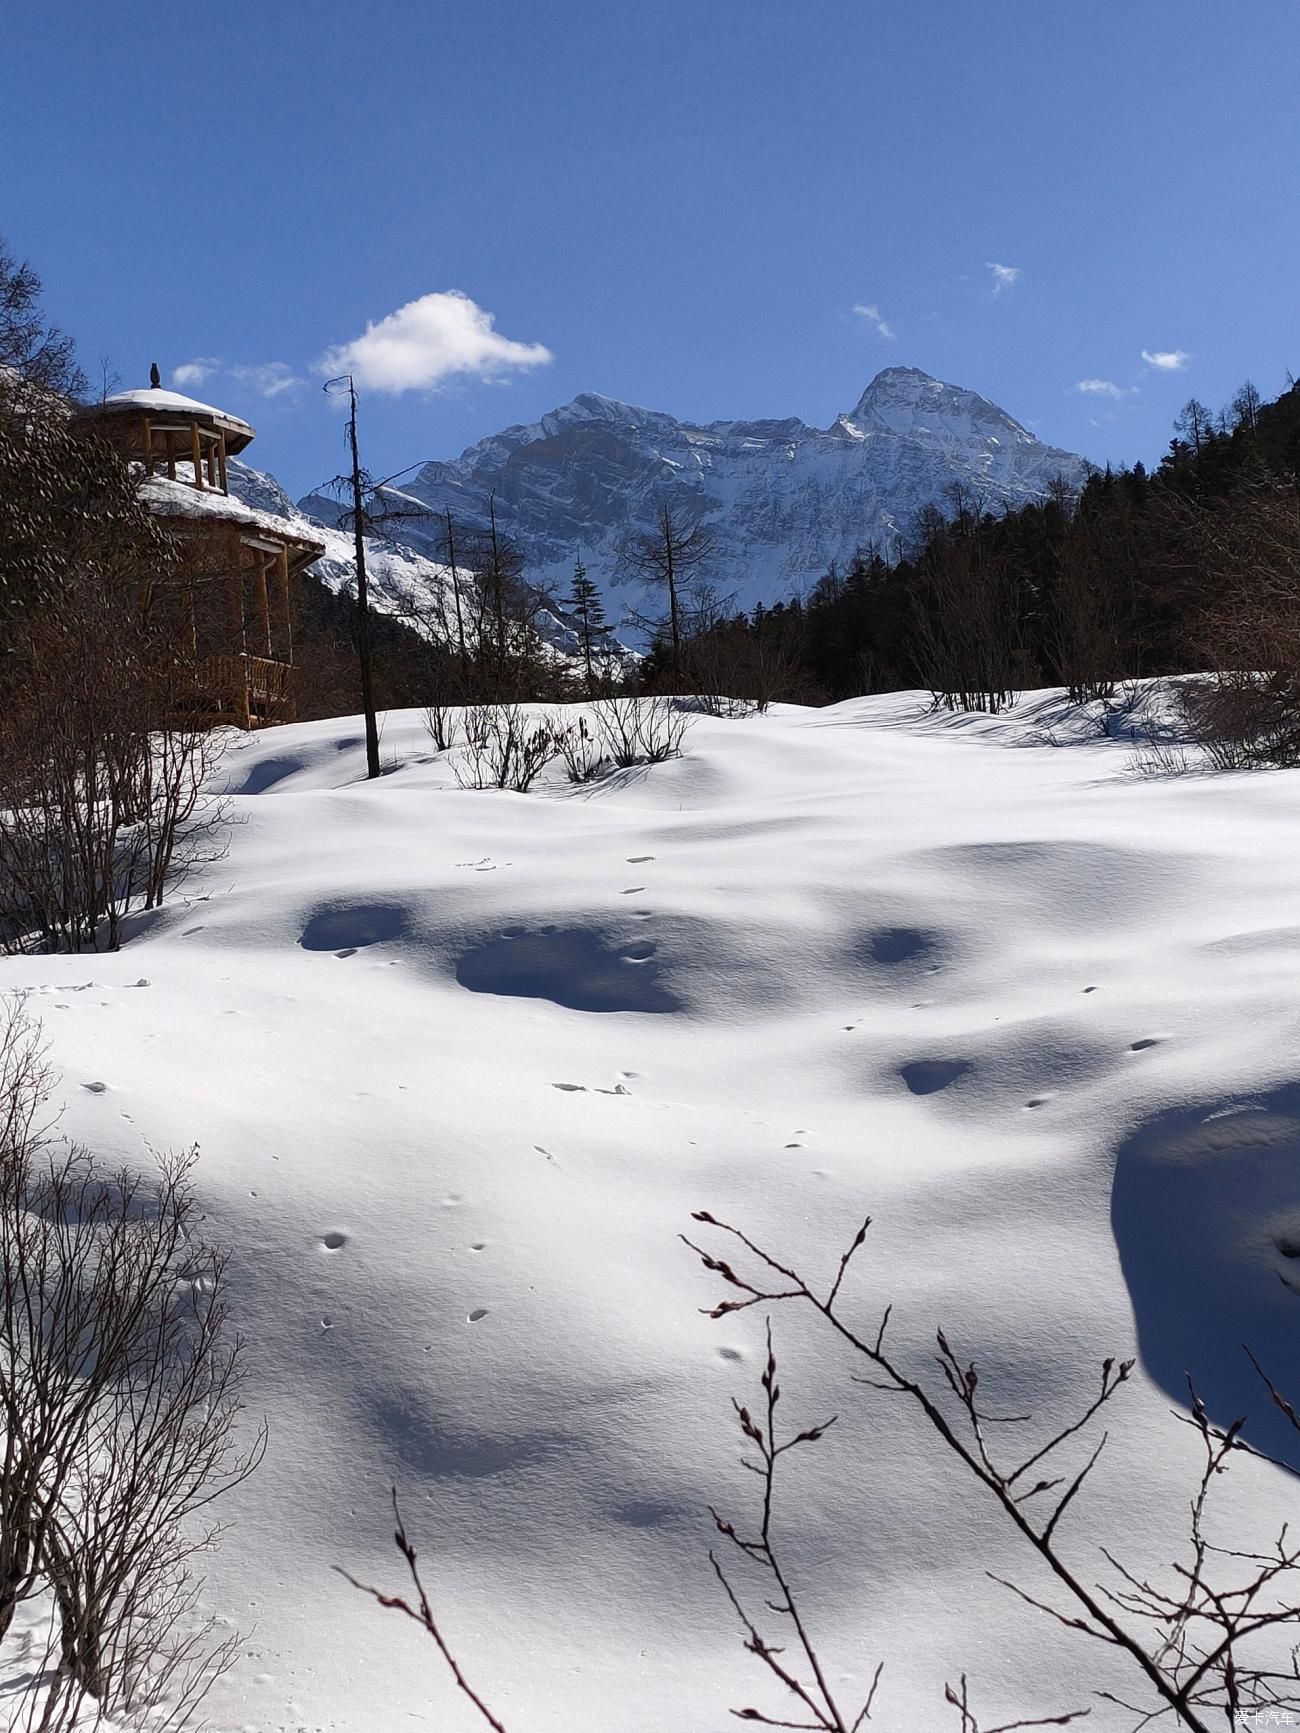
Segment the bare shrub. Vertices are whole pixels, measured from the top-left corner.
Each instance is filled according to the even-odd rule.
[[[437,751],[446,751],[456,744],[458,736],[455,706],[436,700],[424,708],[425,724]]]
[[[459,787],[469,789],[497,788],[526,793],[547,763],[557,754],[554,731],[546,724],[531,724],[524,707],[514,704],[471,707],[465,714],[465,745],[453,765]]]
[[[19,1010],[12,1010],[0,1042],[0,1402],[4,1417],[4,1458],[0,1486],[0,1637],[9,1629],[17,1606],[49,1586],[55,1598],[59,1649],[54,1679],[29,1686],[29,1723],[48,1731],[72,1726],[88,1698],[98,1714],[153,1715],[150,1725],[179,1728],[190,1719],[208,1688],[233,1659],[235,1638],[221,1639],[193,1613],[198,1591],[190,1561],[217,1542],[218,1529],[191,1520],[255,1469],[264,1447],[263,1431],[243,1453],[234,1440],[245,1376],[243,1344],[225,1333],[225,1256],[200,1237],[201,1212],[192,1187],[193,1154],[163,1158],[152,1183],[126,1170],[109,1170],[85,1149],[48,1141],[40,1126],[50,1090],[37,1031]]]
[[[659,763],[680,755],[689,719],[669,696],[658,695],[644,698],[611,698],[598,701],[591,710],[595,735],[603,751],[615,766],[624,768],[643,763]]]
[[[704,713],[729,718],[765,712],[773,701],[805,701],[810,694],[804,666],[808,640],[802,625],[760,610],[751,622],[741,618],[721,620],[687,639],[684,652],[685,683],[698,694],[694,702]]]
[[[7,948],[76,951],[117,948],[124,915],[135,906],[157,907],[170,881],[221,852],[222,801],[204,790],[227,737],[183,721],[186,700],[194,689],[193,670],[176,652],[168,631],[153,620],[126,576],[89,571],[65,580],[56,599],[14,622],[0,690],[8,721],[0,742],[0,943]]]
[[[598,742],[593,728],[589,726],[585,716],[579,716],[577,722],[557,732],[554,737],[557,752],[570,783],[585,784],[594,781],[610,767],[610,760]]]
[[[1241,484],[1228,497],[1204,506],[1182,500],[1169,506],[1190,556],[1209,579],[1191,634],[1193,651],[1215,672],[1211,683],[1186,689],[1185,705],[1189,729],[1217,769],[1300,764],[1300,494],[1294,484],[1254,481]]]

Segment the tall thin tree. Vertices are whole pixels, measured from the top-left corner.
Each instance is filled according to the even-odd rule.
[[[347,434],[351,465],[352,512],[357,580],[357,630],[356,637],[365,732],[368,779],[376,779],[381,775],[377,720],[374,697],[365,546],[366,512],[364,502],[365,482],[359,460],[357,425],[357,398],[353,376],[349,373],[327,381],[324,390],[346,384],[350,405]]]

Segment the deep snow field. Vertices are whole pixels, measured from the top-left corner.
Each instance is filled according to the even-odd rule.
[[[762,1312],[714,1321],[700,1314],[724,1293],[676,1237],[706,1207],[822,1276],[869,1209],[876,1219],[846,1300],[866,1328],[892,1300],[896,1348],[925,1376],[940,1323],[1004,1409],[1065,1417],[1109,1354],[1141,1356],[1110,1414],[1111,1443],[1065,1534],[1089,1582],[1106,1543],[1137,1567],[1159,1566],[1183,1531],[1196,1441],[1172,1413],[1190,1369],[1219,1420],[1249,1408],[1265,1446],[1287,1450],[1238,1346],[1244,1341],[1300,1392],[1300,775],[1135,778],[1130,745],[1075,730],[1069,745],[1034,744],[1055,700],[1032,694],[1008,717],[930,716],[917,694],[692,724],[682,759],[575,790],[556,778],[525,794],[461,791],[414,711],[383,718],[384,778],[368,786],[357,719],[285,727],[237,741],[219,773],[231,792],[230,850],[110,956],[3,959],[0,986],[27,992],[61,1074],[65,1130],[115,1159],[200,1143],[199,1183],[215,1238],[232,1247],[232,1309],[256,1362],[249,1407],[271,1426],[266,1463],[225,1509],[232,1530],[209,1570],[206,1605],[246,1633],[240,1661],[209,1705],[221,1733],[477,1727],[423,1634],[356,1593],[330,1567],[401,1588],[386,1499],[395,1481],[448,1633],[467,1673],[512,1733],[716,1733],[744,1703],[789,1711],[751,1657],[708,1566],[709,1504],[748,1516],[756,1485],[739,1467],[729,1398],[758,1392]],[[885,1661],[872,1727],[902,1733],[956,1726],[942,1686],[965,1670],[986,1722],[1089,1706],[1108,1659],[987,1581],[989,1569],[1042,1594],[1049,1585],[1003,1519],[900,1401],[851,1383],[852,1363],[828,1334],[785,1307],[773,1319],[790,1419],[841,1418],[817,1449],[793,1457],[777,1520],[834,1682],[865,1681]],[[1300,1502],[1281,1469],[1237,1469],[1222,1505],[1238,1539],[1263,1542]],[[1094,1703],[1093,1733],[1132,1719]]]

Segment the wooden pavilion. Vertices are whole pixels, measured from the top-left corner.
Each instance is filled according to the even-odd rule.
[[[142,497],[184,550],[179,580],[168,583],[165,600],[195,668],[194,693],[187,719],[248,729],[293,719],[293,629],[295,580],[324,552],[324,543],[301,533],[298,523],[255,508],[230,493],[228,460],[251,444],[255,430],[240,418],[176,393],[156,387],[116,394],[75,412],[76,427],[104,440],[144,470]]]

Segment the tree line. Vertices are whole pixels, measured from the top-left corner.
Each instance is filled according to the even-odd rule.
[[[1139,677],[1209,672],[1215,677],[1202,700],[1208,725],[1237,728],[1244,754],[1255,744],[1266,758],[1290,755],[1288,716],[1300,692],[1300,388],[1293,383],[1270,403],[1248,382],[1217,415],[1193,398],[1180,413],[1168,449],[1156,467],[1095,471],[1076,489],[1060,478],[1038,503],[994,513],[962,484],[917,517],[903,557],[892,562],[867,542],[843,571],[832,566],[806,595],[710,623],[693,647],[708,666],[733,667],[732,684],[752,695],[819,703],[892,690],[926,689],[944,706],[996,712],[1021,690],[1061,685],[1075,702],[1112,698],[1122,683]],[[754,664],[777,678],[755,685]]]

